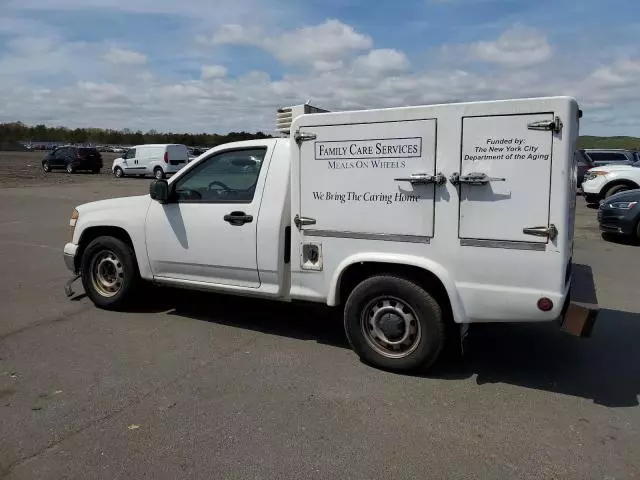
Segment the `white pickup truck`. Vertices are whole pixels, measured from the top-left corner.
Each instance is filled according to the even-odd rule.
[[[71,240],[63,249],[67,267],[81,279],[87,295],[99,308],[121,309],[133,298],[140,279],[169,286],[280,300],[320,302],[343,309],[345,331],[354,350],[363,360],[381,368],[401,371],[431,366],[443,349],[446,332],[465,332],[469,324],[480,322],[557,322],[574,335],[588,336],[598,309],[582,307],[570,301],[576,189],[576,166],[573,161],[581,112],[573,98],[555,97],[322,113],[307,104],[278,110],[279,138],[228,143],[205,152],[169,180],[152,181],[149,195],[99,201],[78,206],[71,216]]]

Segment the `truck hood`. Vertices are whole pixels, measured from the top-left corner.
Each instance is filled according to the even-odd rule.
[[[76,208],[80,214],[99,211],[114,210],[121,210],[125,214],[129,211],[136,210],[140,208],[146,208],[151,200],[150,195],[146,193],[146,195],[123,197],[97,201],[79,205]]]
[[[606,172],[621,171],[636,170],[639,168],[631,165],[615,165],[605,165],[591,168],[587,171],[602,171]]]

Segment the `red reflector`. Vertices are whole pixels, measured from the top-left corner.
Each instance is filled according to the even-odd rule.
[[[166,151],[165,150],[164,157],[164,162],[167,163],[169,162],[168,156],[168,152]]]
[[[543,297],[538,300],[537,305],[540,310],[546,312],[552,310],[553,306],[553,303],[549,298]]]

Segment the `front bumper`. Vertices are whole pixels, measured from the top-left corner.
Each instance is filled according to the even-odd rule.
[[[67,243],[64,248],[63,256],[64,258],[65,264],[69,270],[73,273],[77,273],[76,262],[76,255],[78,246],[72,243]]]
[[[629,211],[601,207],[598,211],[597,217],[599,224],[600,230],[604,232],[609,232],[618,234],[629,235],[634,232],[635,222],[635,215],[629,215]]]
[[[583,189],[583,196],[585,199],[586,203],[591,204],[597,204],[600,200],[600,194],[598,193],[593,193],[585,192]]]

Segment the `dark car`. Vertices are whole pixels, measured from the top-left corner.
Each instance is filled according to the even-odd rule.
[[[615,194],[601,201],[597,216],[601,231],[611,233],[634,237],[636,239],[640,239],[640,189],[634,189]]]
[[[102,154],[95,148],[88,147],[62,146],[56,148],[43,159],[42,164],[43,170],[46,172],[56,169],[64,169],[69,173],[73,173],[80,170],[87,170],[98,174],[103,166]]]
[[[577,165],[577,183],[579,188],[582,184],[586,171],[591,168],[611,164],[622,165],[629,165],[640,160],[640,154],[632,150],[622,149],[580,149],[575,152],[575,158]]]

